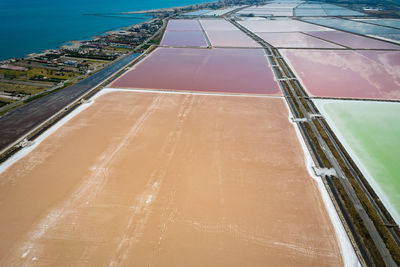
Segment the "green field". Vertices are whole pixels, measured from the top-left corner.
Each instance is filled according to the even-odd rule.
[[[45,77],[58,79],[65,80],[71,79],[80,75],[80,74],[76,72],[72,72],[60,71],[43,68],[39,68],[33,67],[35,68],[31,68],[27,71],[19,71],[4,69],[0,69],[0,73],[2,76],[3,74],[5,79],[9,79],[28,80],[33,77],[38,76],[45,76]]]
[[[320,100],[313,100],[318,108],[336,134],[376,191],[397,222],[399,222],[400,204],[400,103],[364,101]]]
[[[0,97],[0,107],[2,107],[9,104],[13,102],[13,101],[7,98]]]
[[[30,85],[16,84],[1,82],[0,83],[0,91],[13,92],[25,94],[29,95],[33,95],[42,91],[45,89],[49,89],[46,87],[34,86]]]

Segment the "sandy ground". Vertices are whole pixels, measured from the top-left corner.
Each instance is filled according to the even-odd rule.
[[[306,170],[303,153],[294,129],[288,120],[288,113],[283,99],[227,96],[185,95],[129,92],[107,93],[96,99],[95,103],[74,117],[42,142],[37,148],[4,171],[0,176],[0,266],[20,265],[161,266],[336,266],[343,264],[333,228],[315,183]]]

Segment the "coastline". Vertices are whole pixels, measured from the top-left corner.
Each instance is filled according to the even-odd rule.
[[[185,6],[181,6],[165,8],[155,9],[146,10],[138,11],[131,11],[119,13],[122,14],[146,14],[160,12],[174,11],[174,9],[179,8],[188,8],[194,5],[187,5]]]
[[[7,63],[14,59],[19,59],[30,58],[34,56],[42,55],[50,51],[59,50],[65,48],[70,48],[71,43],[75,45],[79,43],[92,41],[98,38],[104,37],[108,35],[113,34],[121,30],[125,30],[134,27],[140,27],[144,24],[148,23],[150,24],[154,22],[157,18],[157,16],[153,16],[152,13],[161,12],[172,12],[177,9],[181,9],[190,8],[200,8],[204,5],[207,5],[213,3],[217,3],[217,1],[211,1],[209,2],[202,2],[200,3],[181,6],[176,6],[164,8],[153,9],[149,9],[137,11],[117,12],[114,14],[143,14],[147,16],[143,18],[144,21],[138,23],[128,24],[126,26],[114,27],[104,30],[99,33],[95,34],[90,34],[82,37],[58,42],[52,45],[50,43],[47,48],[43,49],[37,49],[33,48],[31,52],[26,53],[20,56],[8,56],[4,59],[0,59],[0,63]],[[135,18],[139,20],[141,18]]]
[[[209,1],[211,2],[207,2],[196,4],[194,4],[182,6],[178,6],[166,8],[152,9],[151,10],[135,11],[123,12],[120,14],[144,14],[160,12],[173,11],[176,9],[181,9],[193,7],[193,6],[207,4],[218,3],[218,1]]]
[[[129,25],[104,31],[101,33],[84,38],[77,40],[70,40],[60,43],[59,47],[46,49],[38,52],[33,52],[25,55],[20,58],[29,58],[40,55],[48,53],[51,51],[65,49],[70,49],[79,48],[82,43],[85,42],[92,41],[98,38],[104,37],[115,33],[122,30],[127,30],[133,27],[139,27],[147,23],[152,23],[157,19],[153,17],[149,17],[149,20],[144,21],[139,23]],[[17,57],[11,57],[11,58],[0,60],[0,63],[5,62],[7,62]]]

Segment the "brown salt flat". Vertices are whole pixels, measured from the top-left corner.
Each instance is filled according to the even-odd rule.
[[[336,266],[342,265],[340,252],[333,229],[315,183],[306,171],[303,154],[283,100],[278,98],[249,98],[243,97],[114,92],[99,97],[89,108],[77,115],[45,140],[32,152],[13,165],[0,175],[0,265],[99,266]]]

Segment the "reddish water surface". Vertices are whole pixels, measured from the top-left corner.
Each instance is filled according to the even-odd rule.
[[[168,90],[240,93],[281,95],[279,87],[275,80],[267,59],[263,49],[203,49],[181,48],[157,48],[152,54],[114,82],[109,87],[126,88],[142,88]]]
[[[312,37],[299,32],[284,32],[282,33],[258,33],[257,35],[263,39],[270,44],[276,47],[297,48],[343,48],[343,47]]]
[[[400,52],[394,51],[365,51],[343,50],[330,51],[326,50],[300,50],[302,49],[290,50],[282,49],[281,51],[284,57],[288,60],[308,91],[311,95],[322,97],[345,98],[382,99],[387,99],[400,100]]]
[[[166,30],[169,31],[200,31],[202,30],[200,25],[198,21],[197,20],[193,20],[182,19],[178,20],[169,20]]]
[[[161,45],[168,46],[197,46],[204,47],[208,46],[208,44],[202,31],[165,31],[165,33],[162,42],[161,40]]]
[[[400,50],[400,46],[386,42],[373,39],[345,32],[339,31],[318,31],[314,32],[307,32],[307,33],[317,37],[343,45],[351,48],[358,49],[356,48],[364,49],[393,49]]]
[[[259,44],[249,37],[244,33],[240,31],[234,30],[236,31],[208,31],[206,32],[210,41],[213,46],[230,47],[261,47]]]

